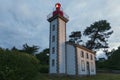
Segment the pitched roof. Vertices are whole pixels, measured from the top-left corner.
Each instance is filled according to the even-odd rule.
[[[84,50],[94,54],[94,56],[96,52],[84,47],[78,44],[77,44],[70,42],[67,41],[66,44],[72,45],[77,48],[77,47]]]

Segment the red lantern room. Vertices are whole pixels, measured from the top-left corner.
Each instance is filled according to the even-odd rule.
[[[53,13],[53,16],[58,15],[58,14],[62,16],[63,16],[63,11],[61,11],[60,7],[61,9],[61,4],[60,3],[56,3],[55,5],[56,9]]]
[[[61,4],[60,3],[56,3],[55,6],[55,10],[47,16],[48,21],[50,22],[56,18],[58,18],[58,17],[62,19],[66,22],[68,21],[69,17],[69,16],[65,14],[61,8]]]

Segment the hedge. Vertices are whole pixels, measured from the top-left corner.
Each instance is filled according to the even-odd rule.
[[[14,51],[10,51],[0,50],[0,80],[32,80],[32,79],[38,72],[39,62],[38,58],[37,60],[36,57],[33,56],[28,54]]]

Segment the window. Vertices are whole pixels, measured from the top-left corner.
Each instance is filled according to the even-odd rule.
[[[89,59],[89,55],[90,54],[86,53],[86,58]]]
[[[56,41],[55,40],[55,36],[52,36],[52,42]]]
[[[55,25],[52,26],[52,31],[56,30],[55,29]]]
[[[85,52],[81,51],[81,57],[84,57],[84,53]]]
[[[84,60],[81,60],[81,70],[84,71],[85,71],[85,65]]]
[[[56,53],[55,52],[55,48],[53,46],[52,50],[52,54]]]
[[[94,72],[94,65],[92,61],[91,64],[91,72]]]
[[[91,53],[91,60],[93,60],[93,57]]]
[[[55,64],[55,60],[53,58],[52,60],[52,66],[56,65]]]

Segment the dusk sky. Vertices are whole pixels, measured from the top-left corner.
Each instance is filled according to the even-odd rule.
[[[47,15],[53,11],[56,3],[59,2],[61,3],[63,10],[69,17],[69,21],[67,24],[67,38],[73,30],[74,31],[78,30],[82,31],[88,26],[96,21],[103,20],[107,20],[110,24],[114,32],[109,39],[109,43],[110,49],[117,48],[119,45],[120,47],[120,0],[0,0],[0,47],[7,48],[11,48],[14,46],[16,46],[18,48],[22,48],[22,45],[26,43],[29,45],[36,45],[40,47],[40,50],[42,50],[49,47],[49,23],[47,20]]]

